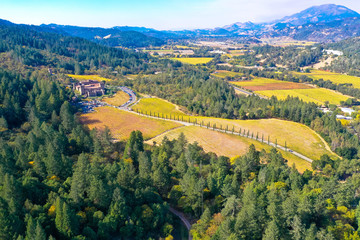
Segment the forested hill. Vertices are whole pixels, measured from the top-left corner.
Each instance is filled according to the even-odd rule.
[[[70,36],[81,37],[104,45],[114,47],[120,46],[125,47],[136,47],[159,46],[165,43],[164,41],[158,38],[146,35],[140,32],[131,29],[113,28],[105,28],[85,27],[69,26],[63,25],[52,24],[48,25],[42,25],[38,27],[44,31],[56,31],[60,33],[64,33]]]
[[[328,68],[333,71],[344,73],[349,73],[347,74],[353,75],[360,76],[360,37],[355,37],[357,38],[352,38],[335,43],[329,44],[326,47],[329,49],[333,49],[342,51],[345,54],[342,56],[340,56],[332,62],[332,63]]]
[[[4,21],[0,21],[0,53],[9,53],[0,55],[1,61],[1,65],[10,68],[14,68],[18,65],[26,65],[34,68],[43,66],[54,68],[65,71],[74,72],[80,74],[86,69],[91,69],[95,70],[108,67],[117,68],[122,71],[126,71],[137,72],[146,70],[149,57],[147,54],[133,52],[133,51],[111,48],[94,43],[85,39],[63,35],[51,32],[43,32],[39,27],[26,25],[19,25]]]
[[[35,70],[29,79],[7,71],[0,71],[0,202],[0,240],[31,239],[41,240],[52,239],[112,239],[116,236],[135,239],[156,239],[170,235],[173,228],[173,219],[167,210],[169,206],[161,198],[154,187],[148,184],[146,179],[138,179],[138,168],[121,158],[127,159],[123,144],[112,145],[109,131],[98,132],[85,129],[77,122],[73,108],[69,102],[71,93],[49,75]],[[137,133],[138,142],[137,149],[132,148],[132,152],[143,151],[141,133]],[[148,153],[141,153],[141,158],[147,161]],[[160,165],[151,169],[157,172],[164,166]]]
[[[253,145],[244,156],[235,158],[231,165],[229,158],[207,153],[195,143],[190,145],[183,135],[173,142],[165,138],[159,146],[145,146],[141,132],[132,132],[127,142],[112,143],[109,130],[99,131],[86,129],[77,122],[74,110],[68,101],[72,93],[50,76],[34,70],[29,78],[24,78],[17,74],[0,70],[0,239],[13,240],[34,239],[38,240],[55,239],[157,239],[162,238],[173,239],[178,226],[168,210],[169,206],[176,206],[198,221],[193,226],[191,232],[195,239],[314,239],[318,240],[337,239],[357,239],[360,214],[359,197],[357,193],[360,187],[359,161],[350,157],[335,161],[325,155],[313,164],[315,172],[307,171],[302,175],[294,168],[288,167],[283,157],[273,148],[271,152],[257,151]],[[336,135],[343,129],[334,120],[324,117],[313,120],[314,126]],[[249,98],[249,105],[257,102],[256,98]],[[337,130],[330,130],[329,123]],[[297,100],[291,106],[297,106]],[[304,114],[296,112],[299,117]]]

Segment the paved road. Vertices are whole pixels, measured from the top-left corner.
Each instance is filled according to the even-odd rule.
[[[252,92],[250,92],[235,86],[231,84],[229,85],[232,86],[234,89],[239,91],[245,94],[250,95],[255,95],[260,97],[261,99],[265,99],[265,98]]]
[[[253,93],[246,91],[231,84],[229,85],[232,86],[234,89],[239,91],[245,94],[249,95],[253,95]]]
[[[137,100],[135,93],[130,89],[126,87],[120,87],[120,90],[124,91],[126,93],[130,96],[130,98],[128,102],[121,106],[119,107],[121,108],[125,108],[127,109],[130,105],[134,104]]]
[[[172,119],[166,119],[158,117],[146,115],[145,114],[137,113],[128,108],[130,107],[129,106],[137,102],[137,99],[135,93],[130,89],[126,87],[120,87],[121,90],[129,94],[130,96],[130,101],[123,105],[119,107],[114,106],[106,103],[104,103],[105,105],[114,107],[123,110],[136,114],[137,114],[151,118],[159,119],[167,121],[175,122],[181,124],[185,126],[197,126],[205,128],[207,128],[207,126],[202,126],[199,124],[190,123],[185,121],[181,121]],[[263,141],[260,138],[256,139],[256,137],[247,136],[246,134],[236,133],[235,132],[217,129],[214,129],[210,127],[209,129],[211,129],[215,131],[222,132],[229,134],[237,135],[255,140],[261,142],[265,143],[269,145],[291,153],[296,156],[308,162],[312,163],[313,160],[297,152],[274,143],[273,142]],[[238,88],[233,86],[233,87],[242,91],[245,91],[243,90]]]
[[[191,240],[192,240],[192,237],[190,233],[191,225],[190,223],[184,215],[184,214],[178,211],[171,207],[170,206],[169,211],[175,215],[180,218],[180,219],[186,227],[189,233],[188,239]]]
[[[230,134],[236,135],[248,138],[255,140],[259,142],[262,142],[274,147],[278,148],[285,151],[289,152],[294,155],[308,162],[312,163],[313,160],[293,150],[276,144],[272,142],[264,141],[263,142],[261,138],[256,139],[256,137],[247,136],[247,134],[240,134],[235,132],[217,129],[213,129],[212,127],[209,127],[209,129],[216,131],[225,133]],[[207,126],[203,126],[203,125],[186,122],[170,119],[166,119],[148,115],[137,113],[128,109],[126,110],[132,113],[137,114],[151,118],[159,119],[167,121],[171,121],[174,122],[179,123],[185,126],[197,126],[205,128],[207,128]]]
[[[128,108],[130,107],[129,106],[137,102],[136,96],[134,92],[130,89],[126,87],[121,87],[120,89],[130,95],[130,101],[120,107],[113,106],[109,104],[105,104],[119,109],[127,111],[134,114],[137,114],[151,118],[159,119],[167,121],[175,122],[181,124],[185,126],[197,126],[205,128],[207,128],[207,126],[203,126],[203,125],[170,119],[166,119],[158,117],[137,113]],[[218,129],[214,129],[210,127],[209,129],[213,129],[214,131],[223,132],[228,134],[239,135],[243,137],[249,138],[257,141],[265,143],[269,145],[291,153],[300,158],[311,163],[312,163],[313,160],[303,155],[288,148],[283,147],[271,142],[263,141],[261,139],[254,137],[248,136],[245,134],[240,133],[236,133],[231,131],[222,130]],[[180,218],[180,219],[186,227],[189,232],[189,237],[187,239],[192,240],[192,237],[190,233],[191,225],[190,223],[183,214],[184,213],[179,212],[171,207],[170,206],[169,211],[171,212],[175,215]],[[240,91],[247,92],[239,88],[232,86],[236,89]]]

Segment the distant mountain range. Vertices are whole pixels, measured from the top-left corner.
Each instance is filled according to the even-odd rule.
[[[161,45],[165,43],[163,39],[157,38],[151,36],[151,32],[156,30],[147,29],[140,27],[123,27],[103,28],[70,26],[64,25],[51,24],[47,25],[44,24],[39,27],[47,31],[56,31],[61,34],[84,38],[90,40],[106,45],[116,47],[116,46],[129,47],[142,47],[151,45],[156,46]],[[147,35],[141,33],[146,31]]]
[[[175,31],[161,31],[149,28],[141,27],[133,27],[125,26],[109,28],[100,28],[69,26],[53,24],[36,26],[30,26],[38,31],[53,32],[83,38],[113,47],[118,46],[136,48],[136,47],[159,46],[165,43],[169,40],[190,39],[241,39],[245,40],[272,37],[290,37],[297,40],[304,40],[320,42],[334,42],[353,37],[360,36],[360,14],[344,6],[332,4],[325,4],[327,5],[314,6],[293,15],[289,16],[273,21],[264,23],[240,22],[218,28]],[[13,23],[1,19],[0,24],[11,24]]]
[[[360,36],[360,14],[346,7],[333,4],[325,4],[327,5],[315,6],[290,16],[285,17],[281,19],[265,23],[254,23],[250,22],[242,23],[234,23],[234,24],[211,30],[208,34],[213,34],[222,29],[222,33],[228,36],[244,36],[261,38],[264,37],[290,37],[299,40],[306,40],[322,42],[332,42],[341,40],[355,36]]]

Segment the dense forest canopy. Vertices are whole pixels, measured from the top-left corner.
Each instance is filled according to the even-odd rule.
[[[136,53],[132,51],[111,48],[94,43],[84,39],[61,35],[55,33],[36,31],[37,27],[32,27],[25,25],[8,25],[0,24],[0,52],[9,52],[13,60],[20,62],[25,65],[36,67],[43,66],[55,68],[74,73],[80,74],[86,69],[91,69],[95,70],[106,67],[118,68],[130,71],[146,71],[146,64],[149,60],[148,54]]]
[[[359,239],[360,212],[359,199],[360,180],[359,137],[341,124],[334,114],[324,114],[317,110],[318,106],[290,97],[282,101],[275,98],[263,99],[256,96],[238,96],[225,81],[210,76],[212,66],[191,66],[168,60],[159,60],[148,55],[125,50],[108,48],[86,40],[50,33],[41,33],[25,26],[2,24],[0,28],[0,57],[22,67],[14,69],[7,66],[6,60],[1,63],[0,82],[0,239],[156,239],[163,238],[172,239],[178,229],[176,218],[169,210],[170,206],[179,210],[196,222],[190,232],[195,239]],[[318,132],[342,158],[337,159],[324,155],[312,163],[313,172],[308,170],[301,174],[293,167],[289,167],[283,157],[276,149],[266,152],[251,146],[246,154],[232,159],[206,152],[196,143],[189,143],[183,135],[174,140],[164,139],[159,146],[146,145],[141,132],[134,130],[126,142],[113,142],[109,129],[91,131],[78,122],[76,108],[72,102],[73,93],[57,76],[46,71],[49,66],[62,73],[80,73],[85,70],[108,68],[121,70],[118,74],[153,72],[158,69],[159,74],[144,76],[140,75],[133,80],[120,79],[110,84],[125,84],[140,92],[158,96],[185,107],[193,114],[236,119],[278,118],[303,123]],[[303,81],[290,75],[247,69],[242,71],[247,76],[264,76],[282,80]],[[256,50],[258,54],[273,54],[270,47]],[[313,62],[320,52],[315,51],[305,61]]]
[[[131,237],[137,239],[167,237],[171,236],[174,226],[173,216],[168,211],[169,205],[179,208],[186,213],[200,219],[191,230],[195,239],[209,238],[216,239],[303,239],[339,239],[356,236],[358,211],[356,207],[359,198],[355,193],[359,187],[359,160],[342,160],[334,161],[325,156],[313,165],[316,172],[307,171],[301,176],[295,168],[289,168],[282,157],[275,149],[268,153],[258,151],[252,146],[247,154],[237,158],[232,166],[228,158],[205,153],[197,144],[189,144],[183,135],[176,140],[170,141],[165,138],[159,147],[144,146],[141,132],[133,132],[126,144],[112,144],[109,131],[89,131],[77,123],[72,107],[68,102],[70,95],[63,87],[45,75],[35,73],[28,81],[15,74],[3,72],[2,85],[17,82],[27,94],[23,95],[26,110],[12,122],[4,115],[2,122],[12,123],[1,131],[0,192],[0,236],[4,239],[64,239],[108,239],[115,236]],[[59,96],[52,108],[44,107],[43,99],[52,99],[51,95]]]
[[[327,47],[342,51],[344,55],[335,60],[328,68],[328,69],[332,71],[344,73],[348,73],[351,75],[360,76],[360,53],[359,49],[360,45],[360,38],[351,38],[346,40],[345,40],[335,43],[327,45],[329,46]]]

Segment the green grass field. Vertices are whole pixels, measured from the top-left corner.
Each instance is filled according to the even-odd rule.
[[[149,115],[150,110],[153,113],[163,113],[169,117],[171,113],[171,116],[187,116],[186,114],[181,111],[180,111],[179,107],[173,104],[162,99],[156,98],[142,98],[139,103],[133,106],[133,110],[136,111],[141,111],[145,113],[147,111]]]
[[[229,52],[231,53],[229,55],[237,56],[244,55],[246,51],[244,50],[230,50]]]
[[[98,75],[76,75],[68,74],[69,77],[76,79],[80,81],[92,80],[101,81],[112,81],[112,79],[102,77]]]
[[[275,96],[279,99],[286,99],[288,95],[289,96],[298,97],[302,100],[306,102],[313,102],[321,105],[325,103],[325,101],[327,101],[331,104],[340,105],[340,101],[346,101],[349,97],[328,89],[320,88],[313,88],[311,89],[300,89],[282,90],[260,91],[256,91],[255,93],[268,97]]]
[[[106,97],[101,100],[109,104],[116,106],[120,106],[124,104],[129,100],[130,96],[126,93],[122,91],[118,91],[114,96],[110,97]]]
[[[250,81],[235,81],[229,82],[232,84],[236,86],[244,87],[249,86],[261,86],[269,84],[277,83],[279,84],[288,83],[288,82],[277,80],[265,78],[255,78]]]
[[[185,58],[170,58],[173,60],[179,61],[183,63],[192,64],[194,65],[199,64],[205,64],[211,61],[214,58],[204,58],[206,57],[202,58],[189,57]]]
[[[244,74],[241,73],[229,71],[221,70],[217,70],[216,72],[212,73],[212,75],[220,78],[233,77],[240,77]]]
[[[360,89],[360,78],[358,77],[352,76],[336,73],[318,70],[311,70],[311,73],[304,73],[292,72],[293,74],[298,75],[305,75],[315,80],[321,79],[325,80],[329,80],[334,83],[336,84],[340,84],[349,83],[353,85],[353,87],[358,88]]]
[[[175,47],[179,49],[198,49],[196,48],[187,46],[181,45],[176,45]]]
[[[179,137],[180,133],[184,133],[187,140],[191,143],[197,142],[206,152],[213,152],[220,156],[226,156],[230,158],[243,155],[247,152],[250,145],[253,144],[258,150],[265,149],[266,151],[270,151],[271,147],[264,143],[243,137],[229,134],[222,133],[208,129],[198,127],[194,126],[186,126],[169,131],[154,138],[147,141],[146,143],[152,145],[154,141],[160,144],[165,136],[171,140]],[[311,170],[311,164],[307,162],[288,152],[282,151],[280,150],[281,154],[288,160],[288,165],[291,166],[295,164],[297,169],[301,172],[303,172],[307,169]]]

